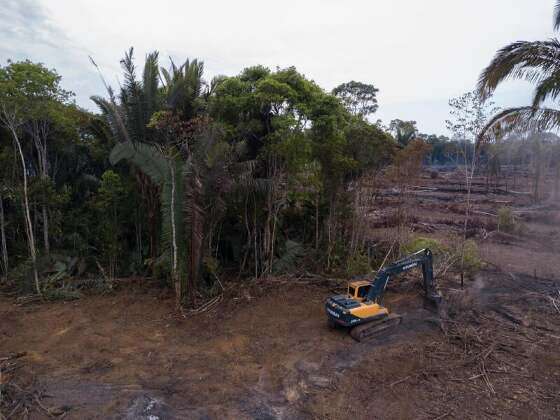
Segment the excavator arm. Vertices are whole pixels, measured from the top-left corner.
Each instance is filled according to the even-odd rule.
[[[423,282],[426,298],[434,303],[439,304],[441,300],[441,296],[435,288],[433,272],[433,256],[431,250],[427,249],[423,249],[402,259],[392,263],[382,268],[377,274],[372,281],[372,285],[365,300],[371,302],[379,302],[384,294],[388,283],[391,277],[410,270],[417,267],[421,267],[423,275]]]

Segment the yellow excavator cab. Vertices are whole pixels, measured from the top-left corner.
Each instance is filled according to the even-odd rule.
[[[371,287],[371,281],[361,280],[360,281],[356,281],[348,283],[348,288],[347,293],[349,297],[355,299],[360,302],[364,301]]]

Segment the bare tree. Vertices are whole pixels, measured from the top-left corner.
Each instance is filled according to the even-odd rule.
[[[464,282],[464,268],[465,244],[467,237],[468,225],[470,216],[472,184],[476,169],[480,152],[480,144],[476,144],[476,139],[485,127],[490,117],[498,112],[491,100],[484,100],[477,91],[471,91],[464,94],[459,97],[450,99],[449,103],[451,118],[445,122],[448,130],[452,132],[456,138],[463,141],[463,149],[461,150],[464,160],[464,169],[465,183],[467,194],[466,200],[465,215],[463,227],[463,239],[461,249],[461,285],[463,288]]]

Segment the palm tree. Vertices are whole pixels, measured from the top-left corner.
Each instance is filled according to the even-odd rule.
[[[556,101],[560,95],[560,40],[556,38],[544,41],[521,41],[515,42],[499,50],[490,64],[482,73],[479,80],[478,91],[483,98],[488,98],[502,82],[508,79],[522,79],[536,84],[533,100],[531,105],[506,109],[493,117],[479,135],[477,143],[487,141],[491,138],[512,130],[529,131],[545,131],[560,127],[560,109],[542,106],[547,101]],[[554,15],[554,30],[560,30],[560,0],[557,0]]]
[[[142,79],[137,80],[132,48],[121,62],[124,72],[124,82],[118,98],[108,86],[109,99],[92,97],[101,110],[104,121],[116,143],[109,160],[114,164],[122,160],[128,161],[142,178],[141,185],[151,185],[157,188],[155,196],[161,210],[162,250],[157,257],[169,262],[179,305],[185,297],[192,305],[197,280],[200,276],[202,262],[212,230],[225,211],[223,196],[231,187],[231,173],[229,169],[235,157],[234,148],[222,140],[222,135],[215,128],[206,114],[208,100],[219,80],[207,85],[203,79],[203,62],[196,60],[188,60],[178,67],[171,59],[170,69],[159,68],[157,51],[147,56]],[[150,227],[160,226],[150,222]],[[102,126],[95,131],[103,132]]]
[[[101,111],[101,119],[93,122],[92,130],[105,137],[109,137],[112,142],[137,144],[142,143],[150,143],[152,139],[149,132],[146,128],[153,114],[162,108],[162,99],[159,91],[158,52],[153,52],[147,55],[141,81],[137,80],[133,49],[132,47],[121,61],[121,65],[124,71],[124,83],[117,98],[111,87],[106,84],[108,99],[97,96],[91,98]],[[148,176],[137,169],[134,173],[139,190],[144,201],[147,214],[150,255],[152,262],[156,259],[159,253],[158,231],[160,212],[160,205],[159,201],[160,187]],[[92,64],[97,68],[97,64],[92,60]]]

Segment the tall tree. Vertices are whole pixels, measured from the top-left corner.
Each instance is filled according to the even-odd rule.
[[[134,59],[134,51],[131,47],[120,62],[124,75],[124,82],[121,87],[120,94],[116,95],[110,86],[106,86],[108,98],[97,96],[91,98],[101,111],[101,120],[96,126],[98,134],[110,136],[108,140],[111,144],[118,143],[153,143],[157,141],[152,130],[147,127],[153,114],[163,108],[163,99],[159,83],[159,52],[153,52],[147,55],[141,79],[139,80]],[[150,255],[151,261],[155,261],[159,254],[159,233],[160,217],[159,186],[148,176],[141,171],[134,172],[139,192],[143,198],[147,219]]]
[[[27,241],[32,268],[34,282],[37,293],[41,295],[41,287],[38,274],[37,265],[37,251],[35,243],[35,238],[34,227],[32,221],[29,201],[28,180],[28,170],[29,162],[24,153],[22,143],[22,135],[23,127],[27,119],[27,109],[29,98],[27,91],[28,86],[33,90],[36,83],[41,83],[32,77],[32,74],[20,71],[23,65],[24,68],[33,65],[29,62],[22,63],[8,63],[8,65],[0,69],[0,120],[11,136],[21,165],[23,184],[23,203],[25,226]]]
[[[463,239],[461,249],[461,286],[463,286],[465,247],[468,225],[470,216],[471,196],[471,189],[474,176],[480,151],[478,147],[471,147],[485,127],[490,115],[496,112],[493,102],[489,101],[484,101],[477,91],[465,93],[459,97],[450,99],[449,103],[450,109],[450,119],[446,121],[446,125],[449,131],[453,133],[455,138],[462,141],[463,146],[463,150],[465,185],[467,193],[464,222],[463,227]],[[469,156],[469,151],[474,152]]]
[[[50,70],[42,66],[29,63],[19,63],[17,67],[22,66],[17,71],[24,73],[27,78],[37,81],[32,85],[26,85],[24,94],[27,98],[27,117],[24,128],[32,140],[35,151],[40,179],[43,184],[52,184],[49,154],[49,143],[56,124],[62,123],[71,94],[60,86],[61,77],[54,70]],[[43,228],[43,240],[44,250],[47,256],[50,252],[48,199],[47,192],[42,196],[41,209]],[[49,188],[44,188],[45,193]]]
[[[363,82],[349,81],[351,82],[344,83],[334,88],[332,94],[338,97],[343,103],[350,113],[354,115],[360,115],[364,118],[376,112],[378,108],[377,94],[379,91],[374,85],[362,83]]]

